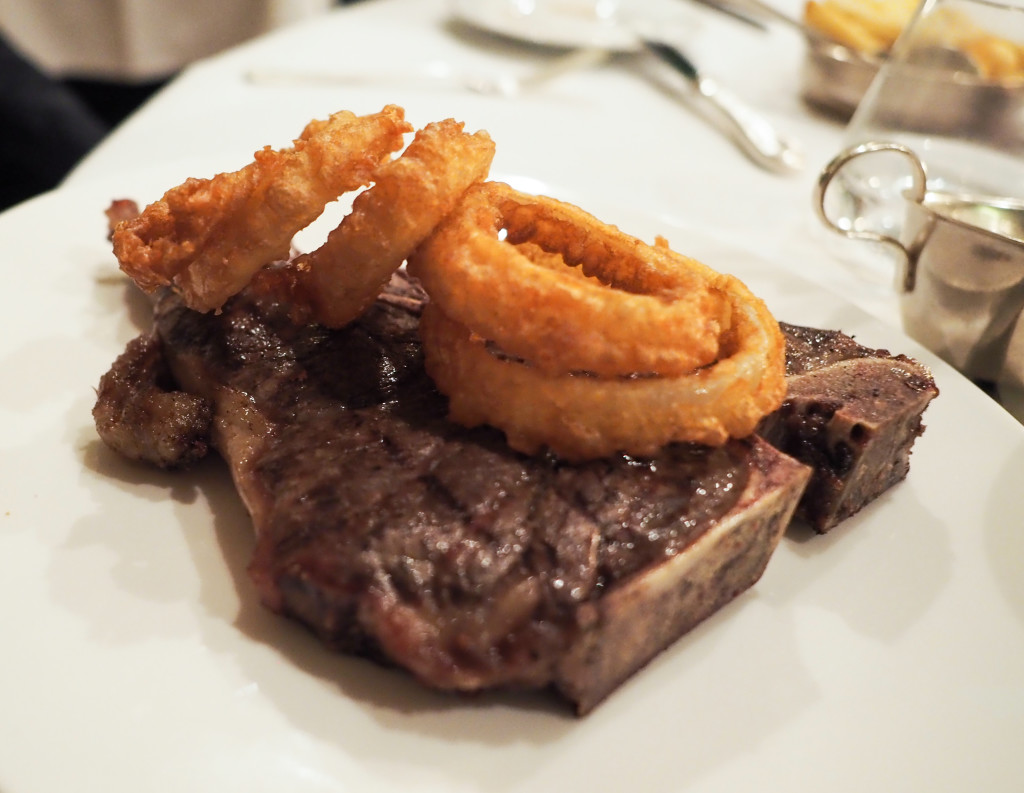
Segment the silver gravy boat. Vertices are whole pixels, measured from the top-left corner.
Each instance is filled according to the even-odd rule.
[[[926,169],[914,152],[901,144],[870,142],[848,148],[835,157],[822,171],[815,188],[815,211],[827,227],[845,237],[879,243],[897,248],[902,266],[896,275],[903,326],[908,334],[972,379],[996,383],[1004,378],[1007,368],[1024,369],[1024,361],[1009,360],[1007,353],[1012,333],[1024,306],[1024,202],[1005,198],[926,190]],[[888,150],[905,156],[910,164],[912,181],[903,194],[903,218],[898,230],[891,234],[844,225],[829,216],[824,197],[829,184],[845,166],[862,155]]]

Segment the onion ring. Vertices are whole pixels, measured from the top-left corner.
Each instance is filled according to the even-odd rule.
[[[359,117],[346,110],[308,124],[292,148],[275,151],[267,147],[255,153],[255,161],[235,172],[220,174],[210,179],[190,179],[147,207],[138,217],[119,224],[113,235],[114,251],[123,270],[147,293],[171,284],[181,293],[187,305],[199,311],[215,310],[250,281],[255,273],[270,261],[287,258],[293,236],[321,214],[325,205],[340,195],[368,184],[381,163],[404,145],[404,134],[412,129],[400,107],[391,104],[378,113]]]
[[[330,234],[320,248],[296,259],[301,285],[312,304],[314,320],[329,327],[341,327],[362,313],[376,298],[392,274],[455,206],[467,189],[487,176],[496,146],[486,132],[465,133],[461,123],[448,119],[429,124],[418,132],[401,156],[383,165],[374,176],[374,184],[354,199],[352,210]]]
[[[725,298],[723,275],[664,246],[649,246],[573,206],[550,198],[527,196],[503,184],[490,181],[471,188],[459,206],[409,260],[409,272],[420,279],[427,292],[449,317],[549,374],[581,369],[602,376],[620,376],[653,371],[666,376],[686,373],[717,359],[721,333],[729,326],[730,304]],[[516,245],[528,241],[549,253],[558,252],[566,264],[579,266],[593,281],[571,278]]]
[[[440,391],[449,397],[449,419],[466,426],[491,425],[503,430],[510,448],[533,455],[546,448],[572,463],[622,453],[648,457],[670,441],[720,445],[732,437],[744,437],[753,432],[761,417],[780,405],[785,393],[785,379],[777,374],[784,368],[784,345],[778,343],[777,324],[760,301],[734,301],[736,350],[712,365],[679,377],[640,376],[631,378],[605,378],[581,374],[549,375],[523,362],[494,354],[488,345],[463,326],[447,317],[436,303],[426,305],[420,324],[428,372]],[[737,280],[730,288],[730,294],[748,295]]]
[[[427,372],[449,400],[449,418],[467,426],[489,424],[503,430],[510,448],[532,455],[547,449],[572,463],[622,453],[646,457],[672,441],[718,445],[753,432],[762,417],[779,406],[786,392],[783,336],[769,309],[738,280],[671,251],[660,237],[653,247],[599,222],[579,208],[548,198],[527,196],[497,182],[471,187],[460,205],[409,260],[409,271],[420,278],[430,298],[420,323]],[[580,264],[584,277],[566,265]]]

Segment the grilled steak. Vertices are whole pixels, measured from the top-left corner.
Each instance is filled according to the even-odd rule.
[[[667,447],[656,459],[615,458],[582,465],[513,453],[494,429],[465,429],[446,421],[446,403],[423,370],[417,331],[421,295],[411,283],[398,279],[367,315],[340,332],[293,324],[284,308],[249,295],[236,298],[219,316],[189,312],[171,295],[161,296],[156,308],[156,334],[130,348],[106,377],[96,415],[132,415],[132,376],[151,389],[157,378],[132,374],[143,368],[133,356],[160,347],[181,390],[213,407],[212,443],[228,461],[259,538],[250,573],[266,606],[308,624],[328,645],[406,668],[431,687],[462,692],[501,687],[554,687],[584,714],[664,647],[754,583],[762,573],[808,480],[807,469],[756,437],[714,449],[682,444]],[[162,448],[130,436],[133,449]],[[166,455],[153,456],[158,465],[173,464]],[[96,422],[109,440],[109,422]]]
[[[554,687],[584,714],[663,648],[758,580],[799,500],[801,515],[824,532],[906,475],[911,445],[922,430],[921,413],[937,391],[928,371],[909,358],[863,347],[841,333],[784,325],[790,389],[785,405],[762,424],[763,435],[713,449],[677,443],[649,461],[621,457],[579,465],[511,452],[497,430],[461,428],[446,421],[446,403],[423,370],[417,327],[423,294],[400,275],[369,313],[341,332],[294,324],[271,296],[249,293],[234,299],[219,316],[188,311],[171,293],[158,298],[154,333],[134,341],[102,380],[94,416],[102,438],[124,454],[168,467],[188,463],[204,452],[207,436],[228,462],[259,539],[250,572],[265,605],[304,622],[329,646],[403,667],[432,687],[471,692],[496,687]]]
[[[780,409],[763,421],[758,431],[773,445],[811,467],[814,473],[797,511],[819,533],[825,533],[908,475],[912,445],[923,431],[922,414],[938,390],[928,369],[909,357],[862,346],[845,334],[781,323],[787,340],[787,397]]]
[[[101,378],[93,414],[98,433],[107,444],[129,459],[145,461],[164,468],[184,467],[204,457],[208,453],[212,419],[212,405],[200,396],[186,393],[178,389],[163,354],[163,346],[158,337],[145,335],[132,340],[109,372]]]

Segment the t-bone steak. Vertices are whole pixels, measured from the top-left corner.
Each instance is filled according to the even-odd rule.
[[[808,469],[754,436],[717,449],[679,444],[648,460],[618,457],[580,465],[512,452],[495,429],[466,429],[446,421],[446,403],[423,370],[417,327],[422,294],[401,278],[366,315],[340,332],[293,324],[282,306],[240,295],[218,315],[190,312],[170,293],[157,299],[154,334],[133,342],[102,381],[95,413],[100,435],[130,456],[172,466],[177,450],[190,460],[206,436],[226,460],[254,523],[258,544],[249,570],[265,605],[308,624],[329,646],[403,667],[430,687],[467,692],[495,688],[555,688],[584,714],[670,643],[758,580],[788,523],[809,475]],[[168,371],[181,392],[176,400],[189,407],[186,417],[172,422],[166,393]],[[212,407],[208,415],[194,403],[195,397]]]
[[[779,449],[810,466],[814,472],[797,513],[819,533],[827,532],[908,475],[912,445],[924,430],[922,414],[939,391],[929,370],[913,358],[863,346],[842,333],[780,323],[786,338],[787,396],[783,405],[759,426],[759,433]]]
[[[757,582],[809,483],[811,469],[757,436],[715,448],[673,444],[652,459],[613,458],[572,466],[552,456],[529,457],[510,451],[499,432],[488,428],[466,429],[446,421],[446,402],[424,372],[417,328],[424,295],[400,274],[369,312],[342,331],[294,324],[271,296],[243,293],[216,315],[191,312],[170,292],[157,297],[154,330],[132,342],[101,381],[94,416],[101,437],[124,455],[168,467],[190,463],[212,446],[226,459],[258,537],[249,572],[266,606],[303,622],[329,646],[406,669],[429,687],[466,693],[496,688],[553,688],[585,714],[670,643]],[[913,402],[917,423],[905,416],[898,432],[867,425],[846,436],[870,435],[877,452],[846,466],[799,503],[812,523],[819,507],[833,517],[850,513],[905,473],[905,456],[919,431],[924,399]],[[835,360],[813,344],[864,350],[847,338],[784,325],[789,339],[811,339],[790,357],[795,378],[817,368],[832,385]],[[769,427],[781,447],[790,432],[805,446],[824,443],[799,417],[799,395],[823,384],[798,378],[782,415]],[[817,466],[820,458],[797,448],[797,456]],[[855,495],[841,498],[844,481]],[[853,358],[870,362],[870,351]]]

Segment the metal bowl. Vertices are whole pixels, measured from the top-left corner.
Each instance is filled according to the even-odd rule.
[[[890,72],[889,79],[874,96],[873,124],[887,128],[961,138],[972,138],[1019,150],[1024,140],[1024,76],[995,81],[968,70],[955,70],[911,57],[900,63],[898,73]],[[884,55],[864,55],[840,44],[813,40],[808,42],[802,77],[802,97],[807,104],[842,121],[850,119],[885,61]]]
[[[809,40],[801,80],[801,96],[808,105],[819,111],[843,121],[849,120],[878,71],[882,62],[881,58],[864,55],[840,44],[817,40]]]

